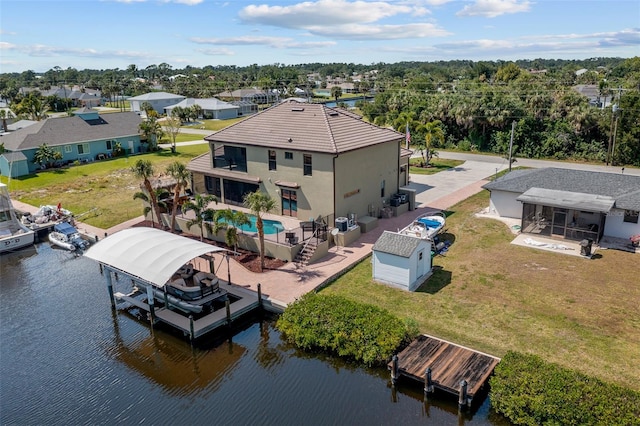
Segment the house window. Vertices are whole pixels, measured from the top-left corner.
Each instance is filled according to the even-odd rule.
[[[64,147],[65,154],[66,153],[72,153],[72,146],[70,145],[68,145]]]
[[[214,168],[225,168],[231,171],[247,172],[247,163],[246,148],[229,146],[224,146],[223,149],[216,149],[215,151]]]
[[[304,154],[304,167],[303,174],[306,176],[311,176],[312,174],[312,159],[311,155],[307,154]]]
[[[385,180],[382,180],[381,183],[381,195],[380,195],[383,199],[385,196],[385,187],[386,183]]]
[[[282,208],[282,215],[287,216],[297,217],[297,191],[291,190],[283,189],[281,194]]]
[[[82,155],[85,154],[89,154],[90,152],[88,143],[84,143],[84,144],[77,144],[78,154]]]
[[[639,211],[631,210],[625,210],[624,215],[623,222],[637,224],[639,221],[640,212]]]
[[[293,158],[293,153],[291,152],[285,152],[285,159],[290,160],[294,159]]]
[[[112,149],[112,142],[114,141],[108,140],[106,142],[106,149],[109,151],[113,150]]]
[[[269,150],[268,152],[269,166],[269,170],[271,171],[275,171],[276,169],[276,151],[274,150]]]

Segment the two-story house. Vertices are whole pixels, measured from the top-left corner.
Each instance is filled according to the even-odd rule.
[[[258,190],[265,192],[278,201],[278,213],[303,220],[346,216],[351,213],[361,216],[370,215],[383,207],[405,182],[401,182],[401,157],[401,146],[404,142],[404,135],[393,130],[376,126],[347,111],[329,108],[321,104],[286,102],[274,106],[205,138],[211,144],[209,152],[192,160],[188,165],[193,177],[192,187],[196,193],[215,194],[223,203],[241,205],[246,194]]]

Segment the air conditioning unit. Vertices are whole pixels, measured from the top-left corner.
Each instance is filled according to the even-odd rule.
[[[390,204],[392,207],[396,207],[400,206],[401,203],[400,198],[391,198],[390,203]]]
[[[336,228],[338,228],[340,232],[346,232],[348,228],[348,219],[345,217],[337,217],[335,220],[335,224]]]

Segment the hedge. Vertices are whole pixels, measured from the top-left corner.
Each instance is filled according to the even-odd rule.
[[[277,322],[277,328],[282,331],[286,340],[305,350],[325,350],[343,357],[351,358],[369,365],[380,365],[386,363],[400,346],[409,342],[409,334],[405,325],[402,321],[385,310],[371,305],[358,303],[340,296],[324,295],[309,293],[288,306]]]
[[[547,363],[537,356],[508,352],[495,369],[495,374],[491,379],[491,403],[495,410],[502,414],[515,424],[520,425],[640,425],[640,392],[618,386],[551,363]]]

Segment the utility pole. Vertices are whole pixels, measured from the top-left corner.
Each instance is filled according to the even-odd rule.
[[[610,128],[610,133],[606,165],[613,165],[614,160],[615,142],[616,137],[618,120],[619,116],[619,108],[618,104],[614,104],[615,96],[612,96],[612,114]],[[623,89],[620,87],[616,90],[618,90],[618,102],[620,102],[621,93]]]
[[[512,166],[512,151],[514,136],[515,126],[516,124],[515,119],[512,123],[512,127],[511,134],[509,149],[508,157],[509,165],[509,172],[511,172]]]

